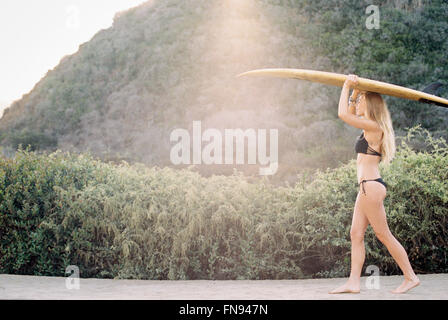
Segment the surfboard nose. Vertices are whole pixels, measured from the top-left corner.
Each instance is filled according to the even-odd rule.
[[[252,74],[254,72],[252,71],[249,71],[241,73],[237,75],[236,74],[236,78]]]

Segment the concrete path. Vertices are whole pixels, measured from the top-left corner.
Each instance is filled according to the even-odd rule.
[[[403,278],[399,276],[379,276],[379,289],[366,289],[372,278],[362,277],[361,294],[344,294],[332,295],[327,292],[345,282],[346,278],[298,280],[219,280],[215,281],[203,280],[121,280],[99,279],[79,279],[79,288],[67,289],[66,282],[69,278],[59,277],[28,276],[0,274],[0,299],[31,299],[62,300],[66,299],[85,300],[106,300],[110,299],[119,300],[135,299],[164,300],[301,300],[305,299],[312,300],[334,299],[353,300],[429,300],[448,300],[448,274],[438,274],[418,275],[421,281],[421,285],[404,294],[393,294],[388,292],[401,284]],[[77,284],[72,281],[69,287]]]

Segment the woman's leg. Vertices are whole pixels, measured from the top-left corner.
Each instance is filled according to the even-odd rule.
[[[360,207],[360,203],[359,199],[362,194],[358,193],[353,216],[352,220],[352,224],[350,232],[351,244],[351,270],[349,279],[355,282],[359,287],[362,270],[365,259],[365,250],[364,237],[367,227],[369,223],[365,215],[362,211]]]
[[[391,255],[397,263],[404,274],[405,280],[398,288],[393,291],[395,293],[403,293],[418,285],[419,281],[413,270],[408,258],[408,256],[404,248],[392,234],[388,226],[383,202],[386,192],[385,188],[382,184],[374,182],[365,183],[366,196],[361,197],[360,206],[361,206],[361,210],[365,215],[373,229],[377,237],[386,247]]]
[[[361,193],[358,193],[354,209],[350,233],[351,241],[351,270],[349,279],[346,283],[330,292],[331,293],[356,293],[360,291],[360,279],[365,257],[364,235],[368,225],[368,221],[366,217],[362,212],[360,208],[360,201]]]

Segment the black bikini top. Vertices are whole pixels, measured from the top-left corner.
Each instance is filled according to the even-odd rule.
[[[358,138],[355,145],[355,149],[356,153],[360,153],[378,156],[382,157],[381,153],[379,153],[369,146],[367,141],[364,136],[364,131]]]

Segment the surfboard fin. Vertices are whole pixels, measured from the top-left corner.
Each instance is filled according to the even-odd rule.
[[[423,92],[434,95],[439,96],[440,91],[440,89],[445,85],[440,82],[436,81],[438,82],[434,82],[429,85],[422,90]]]

